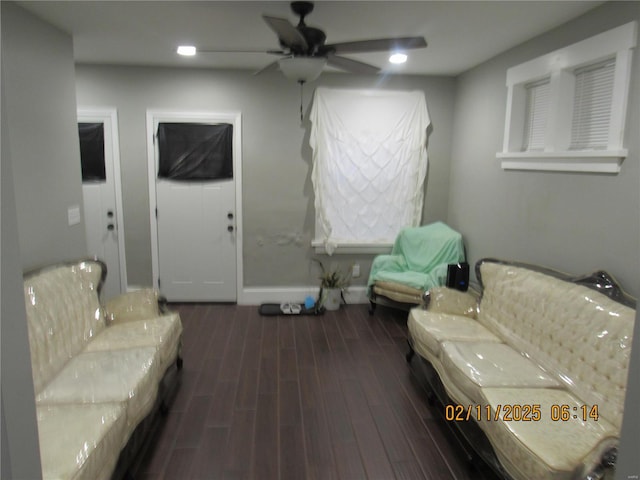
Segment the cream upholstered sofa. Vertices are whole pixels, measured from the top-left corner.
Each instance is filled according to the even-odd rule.
[[[407,358],[431,384],[438,398],[447,423],[460,433],[465,445],[475,448],[505,478],[524,480],[606,478],[613,473],[622,419],[629,358],[635,318],[635,302],[620,289],[605,271],[581,278],[571,278],[557,272],[528,265],[485,259],[476,264],[476,275],[481,285],[479,301],[469,294],[438,287],[430,292],[431,302],[427,309],[415,309],[410,312],[408,323],[411,350]]]
[[[157,423],[158,413],[166,408],[175,391],[182,360],[180,354],[182,326],[178,313],[160,312],[157,293],[150,289],[119,296],[103,306],[100,302],[99,291],[106,275],[106,266],[98,260],[87,260],[48,267],[25,275],[24,286],[43,479],[106,479],[124,476]]]

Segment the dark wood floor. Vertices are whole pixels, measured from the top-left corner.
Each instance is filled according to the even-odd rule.
[[[169,413],[141,465],[136,479],[186,480],[191,479],[399,479],[494,480],[486,468],[470,465],[448,432],[443,422],[427,403],[425,393],[412,376],[406,363],[406,313],[379,306],[374,316],[368,316],[367,305],[351,305],[321,316],[260,316],[256,307],[209,304],[173,304],[172,308],[180,312],[184,327],[182,385]]]

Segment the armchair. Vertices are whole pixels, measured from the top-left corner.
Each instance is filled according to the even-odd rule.
[[[377,256],[372,264],[367,286],[368,297],[370,302],[369,313],[373,314],[378,303],[398,308],[408,309],[423,302],[423,295],[432,287],[445,285],[448,265],[465,261],[465,251],[461,234],[440,221],[425,226],[404,228],[397,236],[391,254]]]

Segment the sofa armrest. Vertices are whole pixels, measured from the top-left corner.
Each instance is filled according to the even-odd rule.
[[[477,307],[478,297],[469,291],[465,292],[445,287],[434,287],[429,290],[425,296],[425,305],[428,311],[439,313],[444,313],[465,316],[471,318],[477,318]]]
[[[118,296],[106,302],[105,306],[107,317],[109,323],[119,323],[123,322],[150,319],[162,315],[165,310],[166,300],[159,296],[158,292],[153,289],[143,289],[123,294]]]

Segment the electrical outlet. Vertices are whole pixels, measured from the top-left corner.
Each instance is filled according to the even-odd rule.
[[[352,265],[352,277],[354,278],[358,278],[360,275],[360,265],[357,263],[356,263]]]

